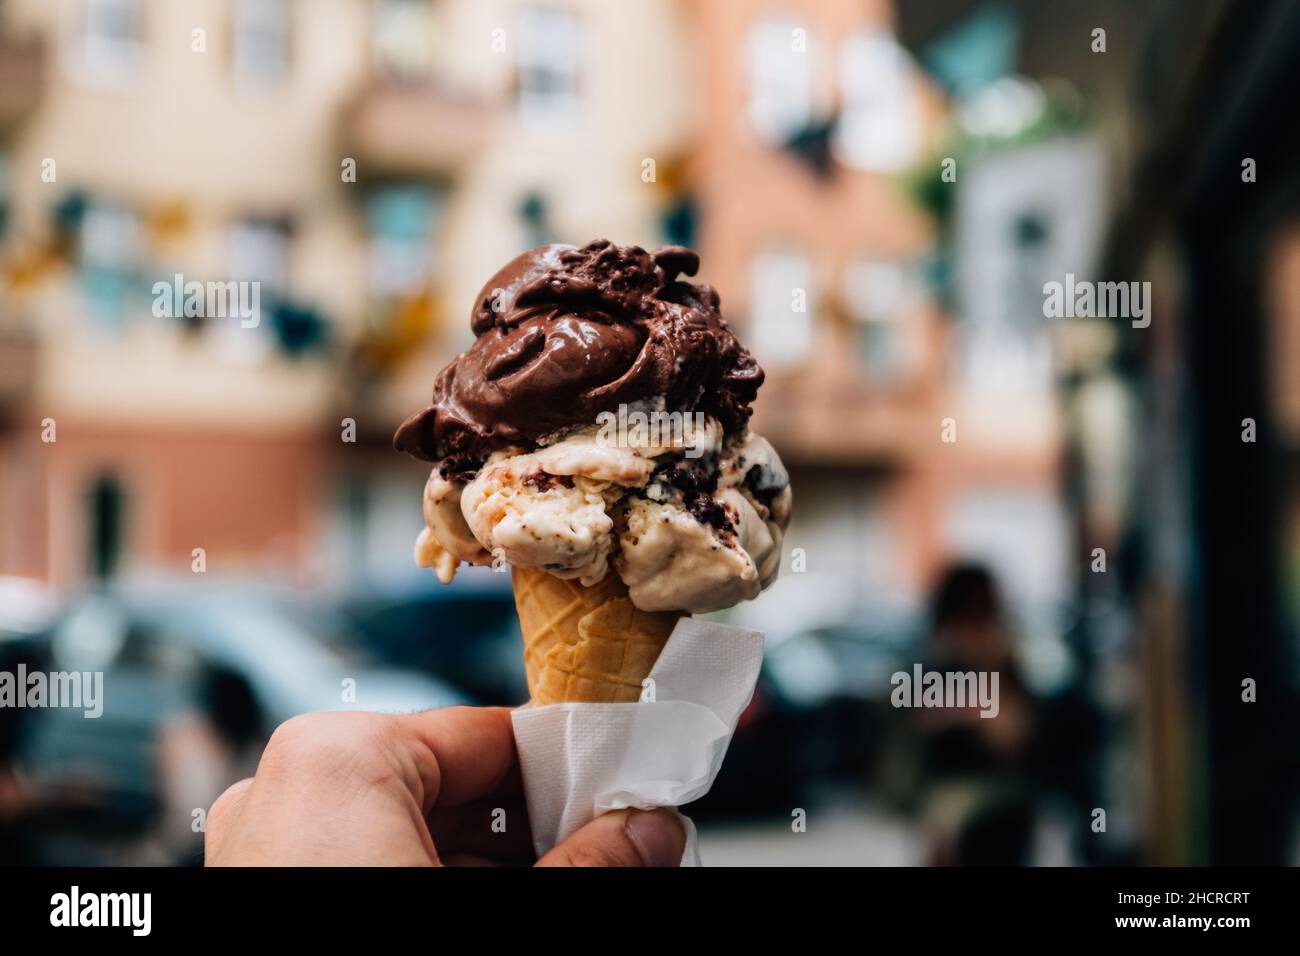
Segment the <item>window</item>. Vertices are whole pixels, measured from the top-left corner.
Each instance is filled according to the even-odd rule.
[[[122,327],[138,260],[138,228],[134,214],[119,205],[92,200],[87,203],[80,225],[80,272],[85,294],[89,318],[98,328],[115,331]]]
[[[1100,143],[1092,138],[1058,137],[1001,152],[997,163],[977,164],[963,171],[954,214],[954,276],[959,322],[955,325],[954,358],[964,388],[986,393],[1049,395],[1056,377],[1049,323],[1043,320],[1043,284],[1068,274],[1087,275],[1094,269],[1103,243],[1106,165]]]
[[[817,498],[817,504],[809,507],[809,514],[800,514],[809,553],[821,554],[826,562],[821,572],[847,590],[878,599],[903,586],[900,556],[905,555],[911,543],[900,537],[890,499],[891,484],[886,480],[836,475],[817,478],[810,498]]]
[[[376,191],[367,203],[367,223],[370,240],[370,278],[372,289],[378,295],[402,295],[416,292],[427,285],[430,277],[433,229],[441,206],[441,196],[432,186],[414,184],[389,186]]]
[[[274,332],[268,320],[276,304],[286,294],[288,281],[288,230],[283,223],[261,219],[250,219],[236,224],[231,228],[228,243],[228,279],[238,282],[256,283],[257,321],[255,325],[246,325],[242,316],[212,316],[207,321],[208,332],[222,353],[237,360],[252,361],[261,360],[271,352],[274,342]]]
[[[532,8],[521,14],[517,52],[519,113],[526,119],[549,120],[575,115],[579,107],[578,82],[579,59],[581,51],[581,27],[576,17],[569,13],[554,9]]]
[[[140,0],[83,0],[75,42],[67,51],[67,63],[71,71],[79,78],[94,84],[113,85],[126,81],[135,70],[139,62],[142,50]]]
[[[919,112],[908,55],[890,34],[883,32],[863,32],[847,38],[841,47],[839,73],[843,108],[833,144],[836,157],[842,163],[864,170],[895,172],[904,168],[917,158],[921,146]]]
[[[522,196],[516,208],[526,237],[524,244],[525,249],[535,247],[556,241],[555,232],[551,225],[551,205],[544,194],[536,190],[530,190]]]
[[[416,81],[429,78],[434,60],[434,40],[435,30],[432,4],[427,0],[380,0],[376,13],[374,39],[376,61],[382,73],[399,80]]]
[[[288,242],[287,229],[283,224],[267,220],[252,219],[241,222],[232,227],[230,238],[230,278],[239,281],[256,281],[262,284],[262,295],[278,295],[283,293],[287,284],[287,262]]]
[[[749,84],[749,120],[755,131],[770,143],[782,143],[807,126],[813,116],[813,94],[811,64],[816,61],[812,49],[797,49],[796,38],[799,27],[793,20],[766,20],[753,25],[748,38],[746,55]]]
[[[233,70],[236,80],[247,85],[258,86],[270,85],[280,81],[286,72],[288,33],[288,13],[286,0],[236,0],[233,15]]]
[[[848,267],[845,274],[845,299],[850,316],[856,323],[862,360],[869,376],[883,380],[896,380],[904,369],[903,317],[914,290],[912,274],[903,263],[885,260],[858,259]]]
[[[1070,553],[1070,526],[1055,489],[987,486],[961,491],[951,502],[944,527],[947,549],[950,553],[986,563],[996,575],[1005,594],[1012,599],[1046,602],[1059,600],[1068,590],[1068,557]]]
[[[761,364],[772,367],[787,367],[799,364],[809,356],[812,345],[814,302],[811,265],[805,256],[788,250],[761,253],[751,264],[751,327],[748,339]]]

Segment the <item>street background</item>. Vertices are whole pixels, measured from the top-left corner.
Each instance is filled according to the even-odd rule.
[[[519,704],[526,695],[508,576],[474,568],[445,588],[411,559],[427,468],[391,451],[395,425],[427,402],[436,371],[470,342],[469,311],[480,285],[511,257],[544,241],[692,245],[732,324],[768,372],[753,423],[790,465],[795,504],[779,581],[757,600],[717,616],[767,633],[765,669],[714,791],[695,807],[705,864],[1300,864],[1300,180],[1293,123],[1300,8],[1283,2],[980,0],[621,0],[0,0],[0,666],[105,671],[106,713],[0,710],[0,862],[191,864],[202,858],[194,812],[252,769],[270,730],[293,713],[332,708],[413,709],[450,703]],[[891,707],[891,674],[918,665],[1001,673],[998,717]],[[262,320],[157,314],[155,282],[258,282]],[[1044,317],[1045,282],[1151,283],[1146,316]]]

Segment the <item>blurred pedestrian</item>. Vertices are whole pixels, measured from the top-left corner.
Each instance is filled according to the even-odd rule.
[[[924,667],[925,672],[997,674],[996,716],[986,716],[974,700],[963,706],[924,707],[912,711],[919,737],[921,812],[929,862],[939,865],[1023,865],[1030,861],[1034,823],[1033,793],[1029,775],[1037,704],[1025,682],[1014,653],[1008,620],[994,577],[985,566],[974,563],[958,563],[946,570],[938,582],[931,600],[930,632]]]

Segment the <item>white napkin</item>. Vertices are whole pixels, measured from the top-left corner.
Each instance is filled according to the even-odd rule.
[[[567,703],[517,709],[512,714],[534,844],[539,857],[603,811],[628,808],[673,808],[701,797],[709,790],[720,768],[740,714],[751,699],[761,665],[763,637],[759,632],[685,617],[679,621],[651,671],[655,699],[625,704]],[[683,816],[688,838],[682,865],[700,865],[694,824]]]

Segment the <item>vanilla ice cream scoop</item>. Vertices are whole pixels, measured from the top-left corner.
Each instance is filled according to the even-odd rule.
[[[425,490],[426,527],[417,546],[417,560],[449,582],[458,563],[491,564],[495,557],[512,566],[540,568],[591,587],[613,572],[627,584],[632,602],[643,610],[712,611],[755,597],[776,576],[783,534],[789,518],[788,476],[774,450],[763,438],[747,431],[740,439],[721,441],[719,424],[710,420],[702,430],[687,431],[690,447],[705,449],[697,458],[687,458],[684,448],[663,442],[627,448],[613,443],[597,429],[587,429],[533,452],[500,450],[461,488],[435,469]]]
[[[779,567],[781,543],[789,519],[790,494],[786,472],[770,443],[748,432],[741,441],[729,445],[715,466],[703,465],[694,473],[681,474],[687,463],[662,471],[658,480],[628,503],[626,529],[620,536],[620,552],[615,565],[637,607],[650,611],[677,609],[699,612],[718,610],[757,596],[774,578]]]
[[[435,467],[425,487],[423,509],[426,526],[417,539],[415,550],[417,566],[432,568],[441,582],[447,584],[453,580],[456,569],[461,561],[473,564],[489,564],[492,556],[477,540],[461,513],[462,488]]]

